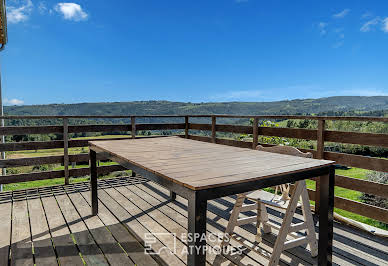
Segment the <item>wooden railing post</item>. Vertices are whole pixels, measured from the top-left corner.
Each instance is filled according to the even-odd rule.
[[[136,118],[135,116],[131,116],[131,131],[132,139],[135,139],[136,137]]]
[[[135,116],[131,116],[131,133],[132,139],[135,139],[136,137],[136,118]],[[136,177],[136,173],[132,170],[131,176],[134,177]]]
[[[189,116],[185,116],[185,138],[188,139],[189,137]]]
[[[69,139],[68,134],[68,118],[63,118],[63,133],[64,151],[64,170],[65,184],[68,185],[69,183],[69,163],[68,144]]]
[[[325,124],[325,120],[321,119],[318,120],[317,137],[317,148],[316,159],[324,159],[324,144]],[[320,178],[316,178],[315,197],[315,214],[319,213],[320,203]]]
[[[258,119],[256,116],[253,120],[252,129],[252,131],[253,135],[252,133],[253,140],[252,145],[252,149],[256,149],[256,148],[258,144]]]
[[[212,128],[212,133],[211,137],[212,139],[212,143],[216,143],[216,116],[212,115],[212,125],[211,130]]]

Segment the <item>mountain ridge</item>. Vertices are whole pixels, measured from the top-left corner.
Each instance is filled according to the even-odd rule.
[[[258,115],[281,114],[285,115],[300,114],[309,114],[331,112],[364,111],[376,111],[388,109],[388,96],[335,96],[315,99],[299,99],[268,102],[207,102],[201,103],[181,102],[167,101],[163,100],[159,101],[139,101],[117,102],[103,102],[63,104],[47,104],[33,105],[11,106],[4,106],[4,112],[7,115],[129,115],[155,115],[162,114],[166,115],[177,114],[227,114]]]

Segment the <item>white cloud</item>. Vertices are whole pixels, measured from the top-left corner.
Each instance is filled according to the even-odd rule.
[[[360,29],[361,32],[367,32],[371,31],[373,27],[380,23],[381,20],[380,17],[376,17],[364,23]]]
[[[340,12],[333,15],[334,18],[344,18],[350,11],[350,9],[344,9],[344,10]]]
[[[24,104],[24,101],[19,99],[15,99],[16,98],[12,99],[9,99],[11,100],[5,99],[4,103],[7,105],[20,105]]]
[[[373,13],[372,13],[368,11],[367,12],[363,14],[361,18],[365,19],[373,17]]]
[[[364,23],[360,29],[360,31],[364,32],[368,32],[374,29],[380,25],[381,25],[381,27],[380,29],[384,32],[388,33],[388,17],[386,17],[383,19],[379,17],[376,17]]]
[[[12,4],[7,7],[7,21],[14,24],[28,20],[29,16],[30,16],[33,9],[33,4],[31,0],[23,0],[19,1],[13,1]]]
[[[328,32],[327,31],[326,29],[328,24],[324,22],[319,22],[318,27],[320,31],[321,36],[322,35],[324,35]]]
[[[77,21],[83,21],[88,19],[88,15],[82,8],[79,4],[73,3],[58,3],[54,8],[58,13],[62,14],[64,19],[68,20]]]
[[[48,10],[45,2],[44,1],[40,1],[42,2],[39,2],[38,7],[39,13],[42,14],[46,13],[47,9]]]
[[[387,33],[388,33],[388,17],[386,17],[383,21],[383,26],[382,30]]]

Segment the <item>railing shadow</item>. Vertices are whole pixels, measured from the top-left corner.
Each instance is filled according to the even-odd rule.
[[[117,256],[125,253],[122,248],[137,253],[144,252],[144,246],[135,241],[128,241],[120,242],[121,247],[116,243],[105,241],[96,242],[93,236],[100,234],[105,234],[107,230],[111,232],[122,230],[125,224],[142,216],[173,203],[183,214],[187,212],[187,205],[178,201],[171,201],[168,194],[158,189],[142,177],[134,178],[119,178],[99,180],[99,190],[136,185],[139,189],[145,188],[159,195],[163,200],[149,208],[145,209],[137,215],[132,216],[117,223],[86,230],[59,235],[58,232],[75,224],[86,221],[95,217],[90,215],[83,216],[56,227],[50,228],[50,231],[46,231],[33,235],[34,260],[37,261],[52,257],[54,253],[61,265],[66,264],[70,261],[76,261],[80,258],[80,254],[85,261],[98,263],[102,265],[107,265],[106,255]],[[369,243],[362,243],[358,240],[350,238],[353,234],[364,238],[364,233],[336,223],[335,227],[345,231],[349,234],[345,235],[334,232],[334,241],[342,245],[334,244],[334,256],[340,257],[341,261],[352,264],[374,265],[368,259],[359,254],[371,254],[378,259],[386,260],[388,253],[384,250],[377,250],[372,243],[388,245],[388,241],[378,238],[367,238]],[[47,197],[56,197],[67,194],[89,192],[89,183],[83,182],[66,186],[62,185],[19,191],[0,193],[0,204],[30,199],[41,198],[43,202]],[[221,219],[228,220],[232,209],[235,196],[217,199],[208,203],[208,210],[214,214],[214,218],[207,218],[208,224],[221,232],[225,231],[225,226],[220,223]],[[296,247],[285,252],[289,259],[286,263],[291,265],[305,261],[308,264],[315,264],[317,259],[310,259],[310,253],[306,247]],[[247,257],[251,256],[250,250],[246,250],[240,255],[231,255],[227,257],[220,255],[216,256],[212,265],[224,265],[228,259],[246,266],[242,261]],[[27,238],[14,244],[10,247],[0,247],[0,254],[7,253],[5,249],[18,249],[18,254],[26,254],[32,251],[31,238]],[[271,222],[278,224],[283,214],[272,209],[268,209]],[[266,245],[272,247],[276,239],[276,234],[265,234],[263,237]],[[251,234],[256,234],[256,229],[254,225],[245,225],[240,228]],[[301,221],[294,217],[294,222]],[[17,258],[10,257],[15,260],[17,264]],[[247,211],[246,215],[253,214]],[[316,232],[319,228],[316,224]]]

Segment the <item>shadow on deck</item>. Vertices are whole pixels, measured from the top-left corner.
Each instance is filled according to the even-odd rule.
[[[129,177],[99,180],[99,192],[100,208],[98,216],[90,216],[89,183],[84,183],[0,193],[0,265],[12,264],[17,265],[85,265],[135,265],[185,265],[186,261],[184,236],[187,228],[187,201],[179,196],[175,202],[170,202],[168,191],[156,184],[145,180],[140,177]],[[334,232],[334,246],[333,263],[340,265],[386,265],[388,256],[388,241],[337,223]],[[244,244],[236,241],[230,242],[235,247],[244,246],[242,254],[217,255],[213,252],[208,252],[207,259],[208,265],[266,265],[268,260],[264,256],[271,253],[276,238],[275,234],[266,234],[258,246],[254,244],[255,225],[248,225],[237,228],[236,232]],[[208,234],[220,235],[225,229],[234,200],[231,196],[208,202]],[[311,257],[307,248],[297,247],[284,252],[281,257],[281,265],[309,265],[316,264],[316,260]],[[270,220],[275,223],[281,223],[281,213],[269,209]],[[145,254],[145,241],[151,245],[152,250],[164,249],[159,255]],[[209,243],[209,249],[219,243],[214,236],[214,242]],[[167,249],[177,251],[173,255]]]

